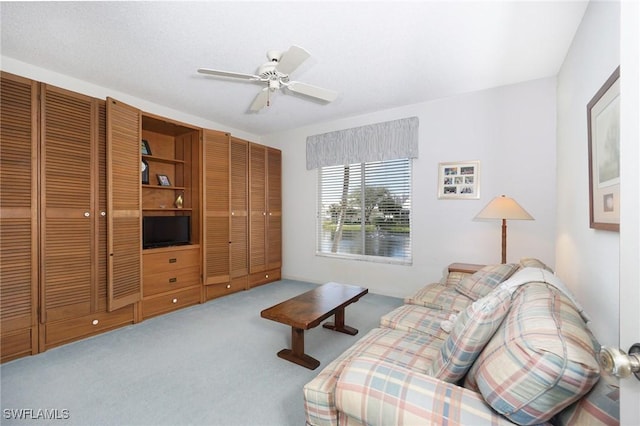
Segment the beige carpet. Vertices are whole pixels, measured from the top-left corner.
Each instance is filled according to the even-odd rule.
[[[260,311],[274,304],[313,288],[315,284],[284,280],[202,304],[5,364],[0,366],[2,425],[119,425],[226,425],[292,425],[301,426],[305,424],[302,387],[333,359],[379,323],[380,316],[402,304],[401,299],[369,294],[346,309],[346,323],[360,330],[359,335],[351,336],[318,327],[305,332],[305,351],[322,363],[314,372],[276,357],[279,350],[290,345],[290,327],[261,318]],[[69,417],[46,420],[46,417]]]

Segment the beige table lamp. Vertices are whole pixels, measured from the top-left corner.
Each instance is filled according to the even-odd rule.
[[[503,195],[495,198],[490,202],[476,215],[475,219],[502,219],[502,254],[501,263],[506,263],[507,237],[507,229],[506,220],[534,220],[532,216],[526,211],[513,199]]]

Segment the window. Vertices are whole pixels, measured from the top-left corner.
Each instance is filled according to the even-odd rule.
[[[323,167],[319,169],[318,192],[317,254],[370,261],[388,262],[410,264],[412,260],[411,253],[411,159],[404,159],[358,163],[347,165]]]

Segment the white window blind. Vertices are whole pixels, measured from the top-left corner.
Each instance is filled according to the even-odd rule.
[[[393,160],[358,163],[342,166],[330,166],[319,168],[318,186],[317,253],[321,255],[406,264],[411,263],[411,159],[405,158]]]

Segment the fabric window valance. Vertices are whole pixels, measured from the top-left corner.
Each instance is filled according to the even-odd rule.
[[[418,157],[418,125],[419,121],[417,116],[403,119],[379,123],[306,137],[306,161],[308,170],[331,166],[366,162]]]

